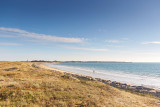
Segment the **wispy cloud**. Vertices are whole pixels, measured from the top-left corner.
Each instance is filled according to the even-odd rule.
[[[77,50],[81,50],[90,51],[102,51],[100,52],[108,51],[108,49],[103,49],[91,48],[85,48],[73,47],[66,47],[65,45],[65,48]]]
[[[104,42],[111,43],[119,43],[121,41],[117,40],[107,40]]]
[[[17,43],[0,43],[0,47],[2,44],[3,46],[7,45],[7,46],[11,45],[9,46],[21,45]]]
[[[3,31],[16,33],[22,35],[20,36],[25,36],[26,37],[35,39],[49,41],[54,42],[58,42],[73,43],[82,43],[86,40],[83,38],[72,38],[60,37],[52,35],[48,35],[42,34],[34,33],[19,29],[14,28],[10,28],[0,27],[0,30]]]
[[[152,41],[150,42],[142,42],[142,44],[160,44],[160,41]]]

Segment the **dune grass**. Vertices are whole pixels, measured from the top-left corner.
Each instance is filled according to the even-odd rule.
[[[50,70],[39,68],[32,66],[32,63],[22,62],[0,62],[0,106],[21,106],[25,107],[26,106],[37,107],[41,106],[42,107],[50,107],[54,106],[61,107],[68,107],[66,106],[73,107],[77,106],[80,107],[86,106],[89,107],[124,107],[122,106],[129,107],[143,107],[148,106],[153,107],[160,106],[160,102],[158,98],[155,98],[147,96],[142,96],[121,90],[102,83],[100,82],[80,79],[69,76],[64,74],[60,72],[54,72]]]

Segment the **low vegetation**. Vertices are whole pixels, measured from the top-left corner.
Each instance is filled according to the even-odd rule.
[[[31,64],[33,63],[21,62],[0,62],[0,106],[21,106],[25,107],[26,106],[37,107],[41,106],[42,107],[50,107],[54,106],[61,107],[67,107],[65,106],[74,107],[76,106],[81,107],[85,106],[92,107],[105,107],[103,106],[110,107],[119,107],[123,106],[127,107],[143,107],[148,106],[153,107],[160,106],[160,102],[158,98],[155,98],[147,96],[143,96],[124,91],[96,81],[85,80],[72,77],[59,72],[54,72],[50,70],[39,68],[36,67]]]

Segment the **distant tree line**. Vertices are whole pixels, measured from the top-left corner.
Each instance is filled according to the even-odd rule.
[[[57,61],[55,60],[56,61],[51,61],[39,60],[33,60],[30,62],[59,62],[61,61]]]

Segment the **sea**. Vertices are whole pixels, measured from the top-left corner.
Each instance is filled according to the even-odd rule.
[[[137,63],[131,62],[133,63],[127,62],[63,62],[65,63],[49,64],[48,65],[48,66],[63,70],[70,72],[76,73],[88,76],[92,76],[92,77],[104,79],[124,83],[131,84],[129,85],[144,86],[150,88],[156,89],[160,89],[160,63]]]

